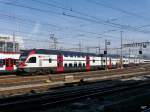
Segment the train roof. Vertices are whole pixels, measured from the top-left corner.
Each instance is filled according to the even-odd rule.
[[[33,49],[29,50],[23,50],[20,52],[28,54],[29,53],[32,51],[33,51],[38,54],[55,54],[59,55],[57,54],[70,55],[78,55],[76,56],[80,55],[87,56],[85,55],[96,56],[102,56],[102,54],[86,53],[82,52],[69,51],[55,50],[41,49]]]
[[[32,49],[28,50],[21,50],[21,54],[22,52],[25,56],[26,53],[26,55],[33,51],[35,52],[33,53],[40,54],[57,54],[55,55],[62,54],[68,56],[85,56],[89,55],[92,56],[96,56],[105,57],[106,55],[105,54],[101,54],[89,53],[81,52],[69,51],[55,50],[41,49]],[[120,55],[116,54],[107,54],[107,57],[118,58],[120,58]],[[124,56],[123,56],[123,58],[129,58]]]
[[[8,52],[0,51],[0,54],[11,54],[9,55],[14,54],[20,54],[20,52]]]

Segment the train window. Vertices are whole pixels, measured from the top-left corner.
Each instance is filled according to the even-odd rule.
[[[4,60],[0,59],[0,67],[4,66],[3,65],[3,61]]]
[[[95,59],[93,59],[93,63],[95,63]]]
[[[5,60],[3,60],[3,65],[5,65]]]
[[[85,67],[85,63],[83,63],[83,67]]]
[[[15,66],[16,64],[16,60],[14,58],[13,63]]]
[[[81,65],[83,64],[79,63],[79,67],[83,66]]]
[[[67,67],[67,63],[66,64],[65,62],[64,67]]]
[[[27,57],[25,56],[20,56],[20,61],[25,61]]]
[[[80,57],[79,53],[77,56],[78,57]]]
[[[68,57],[68,55],[66,54],[64,54],[64,57]]]
[[[74,67],[77,67],[77,63],[74,63]]]
[[[72,67],[72,63],[69,63],[69,67]]]
[[[28,61],[28,63],[36,63],[36,57],[31,57]]]
[[[9,65],[9,61],[10,60],[6,59],[6,67],[10,66]]]
[[[52,63],[52,59],[50,57],[49,59],[49,63]]]
[[[11,66],[15,65],[14,64],[14,59],[11,59],[10,62]]]
[[[19,62],[19,60],[17,58],[15,61],[15,64],[18,64]]]
[[[70,54],[70,57],[73,57],[73,54]]]

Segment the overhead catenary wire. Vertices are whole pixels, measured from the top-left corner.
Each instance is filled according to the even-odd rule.
[[[92,32],[87,32],[85,33],[95,34],[97,34]],[[113,38],[112,35],[111,37]],[[77,31],[79,31],[78,29]],[[100,35],[101,35],[101,34],[100,33]],[[104,36],[105,36],[105,35],[104,34]]]
[[[34,38],[35,36],[38,36],[38,37],[49,37],[49,35],[44,35],[40,33],[37,33],[37,34],[32,34],[33,33],[25,32],[25,31],[17,31],[17,30],[13,30],[13,29],[0,28],[1,31],[5,30],[5,31],[10,31],[12,33],[12,32],[15,33],[16,35],[22,36],[22,37],[29,38],[29,40],[28,39],[24,39],[24,41],[27,41],[30,42],[31,40],[30,38]],[[38,43],[43,43],[43,42],[46,42],[48,44],[49,42],[48,41],[49,39],[47,38],[48,39],[43,41],[43,39],[41,41],[37,41],[35,39],[32,39],[32,42],[31,42],[32,43],[33,41],[36,43],[38,42]],[[98,37],[95,37],[95,38],[98,38]],[[28,34],[30,34],[30,36]],[[78,36],[76,36],[78,38]],[[92,36],[91,38],[93,38]],[[59,44],[61,44],[61,42]],[[17,33],[17,34],[16,33]],[[21,33],[21,34],[20,34]],[[70,37],[70,36],[69,36]],[[90,37],[89,38],[90,38]],[[60,38],[59,38],[60,39]],[[34,40],[35,40],[35,41]],[[68,42],[69,43],[69,42]],[[64,45],[65,45],[65,44]],[[70,45],[71,45],[71,44]]]
[[[0,1],[0,3],[2,3],[8,5],[20,7],[25,8],[32,10],[33,10],[45,13],[52,13],[58,15],[62,15],[75,18],[80,18],[81,19],[82,17],[82,20],[90,21],[91,22],[97,22],[99,24],[107,25],[111,26],[115,25],[113,26],[118,28],[119,26],[121,29],[130,30],[136,31],[144,33],[150,33],[149,31],[147,31],[136,28],[126,25],[121,25],[116,23],[105,21],[106,20],[103,21],[99,19],[98,21],[94,20],[90,20],[87,18],[85,18],[83,19],[83,17],[76,16],[74,15],[70,15],[65,13],[61,13],[49,10],[41,9],[29,6],[23,5],[12,3]],[[96,19],[95,16],[94,18]]]
[[[86,34],[87,32],[91,34],[102,35],[102,36],[106,36],[108,35],[103,35],[98,33],[89,31],[85,31]],[[95,20],[91,18],[86,18],[86,16],[82,16],[84,17],[82,18],[90,19],[90,23],[91,22],[96,21],[96,23],[99,22],[99,20],[98,22],[95,18]],[[65,12],[61,14],[67,14],[64,16],[68,15],[67,16],[69,15],[70,16],[75,16],[73,15]],[[108,36],[112,38],[117,37],[115,36]],[[76,31],[81,31],[81,29],[77,29]],[[73,18],[76,18],[76,14],[75,17]],[[126,28],[129,30],[131,29]],[[142,32],[146,33],[143,31],[142,31]],[[50,13],[49,11],[48,13]],[[80,15],[79,17],[81,17]],[[81,19],[83,20],[85,19]],[[127,25],[126,27],[128,27]],[[32,10],[32,9],[31,8],[31,10]],[[71,12],[72,12],[72,11],[71,10]],[[77,17],[78,17],[78,16],[77,15]],[[86,21],[87,21],[87,20],[86,19]],[[89,20],[88,19],[88,21],[89,21]],[[93,21],[91,21],[91,20],[92,20]],[[108,23],[109,23],[109,22],[108,21]],[[104,24],[104,23],[103,22],[103,24]],[[109,24],[109,26],[110,26],[110,25]],[[84,32],[84,31],[83,30],[83,32]]]
[[[86,0],[87,2],[97,5],[107,8],[120,12],[128,15],[136,17],[138,19],[147,20],[148,22],[150,18],[148,17],[143,16],[136,13],[134,13],[130,11],[125,10],[120,8],[107,3],[103,2],[100,0],[101,1],[90,0]],[[150,25],[148,24],[149,25],[144,25],[138,26],[135,28],[141,29],[142,28],[149,27]]]
[[[97,1],[91,0],[86,0],[87,2],[92,3],[97,5],[101,5],[107,8],[110,8],[114,10],[118,11],[122,13],[124,13],[128,15],[136,17],[141,19],[145,19],[149,20],[150,18],[145,17],[135,13],[127,11],[123,9],[117,7],[111,6],[111,4],[100,3],[100,0],[97,4]],[[31,0],[45,5],[49,5],[53,7],[59,8],[73,12],[79,14],[86,16],[92,17],[92,18],[94,17],[92,16],[91,16],[87,14],[77,11],[76,11],[71,8],[66,8],[61,6],[57,6],[58,4],[58,3],[53,1],[53,2],[52,1],[46,2],[41,1],[37,0]],[[135,28],[139,29],[142,28],[149,27],[150,25],[149,24],[147,25],[143,25],[135,27]],[[100,19],[95,17],[94,18],[98,19]],[[61,4],[59,3],[59,5],[63,5]],[[54,3],[57,3],[55,4],[51,4]],[[52,2],[52,3],[48,3],[51,2]]]
[[[6,14],[8,13],[0,13],[1,17],[3,17],[11,19],[20,21],[24,22],[28,22],[33,24],[37,22],[37,21],[30,19],[25,18],[20,15],[15,15],[17,16]],[[60,29],[60,27],[56,26],[58,25],[48,23],[46,22],[40,22],[41,25],[42,23],[42,25],[51,27]],[[0,12],[2,12],[1,9]]]
[[[92,3],[97,5],[102,6],[106,8],[109,8],[113,10],[118,11],[125,14],[136,17],[140,19],[149,20],[150,18],[146,17],[143,16],[136,13],[134,13],[130,11],[125,10],[118,7],[112,5],[108,3],[106,3],[101,0],[97,1],[98,0],[86,0],[87,2]]]
[[[26,31],[22,31],[18,30],[20,31],[17,30],[5,28],[0,28],[1,31],[4,31],[2,30],[9,32],[7,31],[19,34],[21,33],[22,35],[20,36],[27,37],[36,37],[34,36],[43,37],[41,38],[45,37],[48,38],[49,36],[49,34],[39,33],[31,33]],[[77,35],[75,36],[70,36],[68,33],[69,37],[65,37],[65,39],[66,39],[73,39],[70,37],[83,38],[87,38],[87,39],[90,38],[91,38],[91,37],[92,36],[88,36],[88,37],[86,35],[82,36]],[[92,38],[100,38],[101,37],[93,36],[92,37]],[[58,37],[58,39],[64,39],[63,37]],[[31,36],[28,36],[29,35]]]
[[[19,17],[14,16],[6,14],[0,14],[1,15],[0,19],[5,19],[3,20],[10,19],[22,21],[22,23],[28,21],[26,22],[32,23],[32,24],[36,22],[37,21],[34,21],[30,19],[19,18],[21,17],[18,15]],[[112,38],[117,36],[106,35],[94,32],[90,31],[86,31],[74,28],[70,27],[68,27],[68,29],[72,29],[72,30],[86,33],[90,34],[99,35],[106,37],[111,37]],[[64,29],[67,27],[62,27],[55,25],[47,23],[47,24],[46,23],[42,23],[40,22],[41,25],[49,25],[48,26],[50,25],[50,27],[54,27],[58,28],[58,32],[59,30],[60,29]],[[30,23],[29,25],[31,25]]]
[[[69,14],[65,13],[63,13],[63,15],[68,16],[74,18],[81,19],[79,20],[84,20],[97,23],[99,24],[108,25],[109,23],[109,26],[117,28],[126,30],[131,31],[135,31],[143,33],[150,33],[150,31],[143,30],[136,28],[126,25],[123,25],[115,23],[108,22],[106,23],[101,23],[101,21],[97,21],[90,19],[82,17]]]
[[[90,21],[91,21],[89,18],[95,19],[95,20],[104,25],[109,25],[113,27],[116,27],[122,29],[133,30],[145,33],[149,33],[150,31],[146,31],[142,30],[137,27],[138,28],[135,28],[131,26],[118,24],[119,23],[115,23],[108,21],[104,20],[100,18],[98,18],[94,16],[92,16],[88,14],[83,13],[79,11],[74,10],[71,8],[67,8],[60,6],[54,5],[56,4],[50,4],[52,3],[36,0],[32,0],[32,1],[42,4],[58,8],[69,11],[79,14],[86,17],[90,17],[88,18],[87,18],[81,17],[69,14],[67,14],[63,13],[63,15],[68,16],[69,15],[69,17],[74,17],[75,18],[82,19],[83,20],[83,18],[85,19],[84,20],[85,20]]]

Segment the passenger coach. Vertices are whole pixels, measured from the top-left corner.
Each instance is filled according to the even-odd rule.
[[[23,51],[25,52],[21,54],[20,58],[20,62],[18,67],[18,71],[25,72],[36,73],[34,72],[43,73],[56,73],[63,72],[80,71],[85,71],[101,69],[103,68],[101,58],[101,56],[99,55],[94,54],[90,53],[86,53],[67,51],[52,50],[38,49],[32,49],[34,50]]]

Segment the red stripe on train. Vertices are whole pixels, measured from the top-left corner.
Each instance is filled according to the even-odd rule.
[[[63,61],[63,56],[61,55],[57,55],[57,70],[56,68],[57,73],[59,73],[64,72]]]
[[[90,71],[90,57],[88,56],[86,56],[86,71]]]

